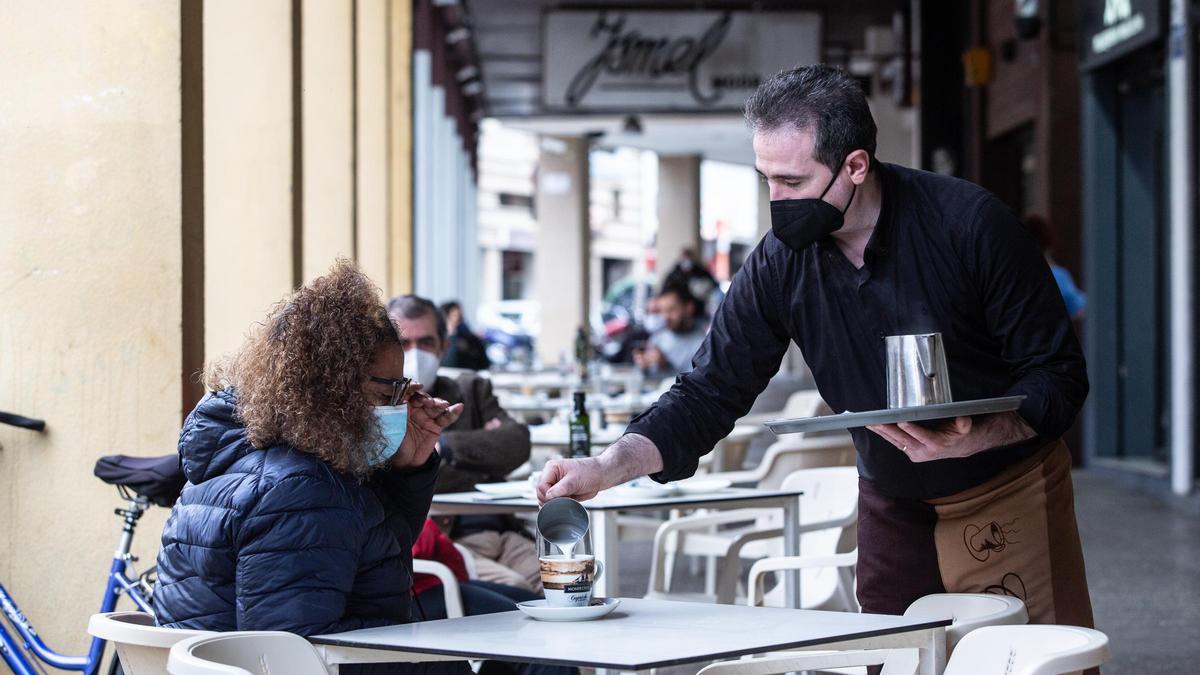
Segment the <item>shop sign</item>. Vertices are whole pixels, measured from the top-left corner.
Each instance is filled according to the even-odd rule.
[[[1081,65],[1085,70],[1104,65],[1156,40],[1162,35],[1163,15],[1163,0],[1081,0]]]
[[[736,111],[760,82],[781,70],[820,61],[821,16],[814,12],[549,10],[543,15],[543,106],[550,112],[651,112]]]

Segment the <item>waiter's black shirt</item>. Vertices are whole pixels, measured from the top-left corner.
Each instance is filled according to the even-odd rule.
[[[856,269],[829,237],[795,253],[768,232],[738,272],[688,373],[650,409],[635,419],[627,431],[649,437],[662,453],[664,469],[655,480],[674,480],[694,474],[698,459],[729,433],[778,369],[790,339],[798,343],[823,398],[835,412],[886,409],[885,335],[933,332],[943,334],[954,401],[1023,394],[1027,397],[1018,412],[1039,435],[1027,443],[982,452],[967,458],[916,463],[879,436],[863,428],[852,430],[861,476],[890,496],[926,499],[949,495],[976,486],[1058,437],[1071,425],[1089,389],[1083,356],[1047,262],[1014,214],[989,192],[969,182],[883,163],[878,168],[882,190],[882,210],[864,255],[864,267]]]

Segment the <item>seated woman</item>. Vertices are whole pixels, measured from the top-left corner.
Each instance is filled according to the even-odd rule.
[[[434,447],[442,430],[458,418],[463,408],[430,397],[404,378],[404,354],[398,334],[371,282],[351,264],[341,260],[330,273],[284,300],[248,338],[238,354],[206,373],[210,392],[186,418],[178,447],[188,482],[163,531],[154,602],[160,626],[218,631],[283,630],[304,636],[410,622],[411,550],[431,504],[439,459]],[[389,665],[386,672],[464,672],[461,664]]]

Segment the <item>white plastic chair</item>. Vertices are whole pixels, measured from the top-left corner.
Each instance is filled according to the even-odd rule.
[[[1020,599],[1007,596],[984,594],[944,593],[925,596],[914,601],[904,612],[904,616],[912,618],[950,619],[954,622],[946,629],[947,655],[952,655],[956,646],[966,634],[984,626],[1023,625],[1028,621],[1025,605]],[[884,675],[890,675],[894,672],[905,672],[908,656],[903,650],[893,650],[889,657],[887,649],[868,654],[864,649],[838,652],[857,665],[884,665]],[[751,590],[750,605],[755,605],[760,594],[760,577],[765,573],[799,568],[788,558],[770,558],[757,562],[751,572],[748,584]],[[833,670],[825,652],[779,652],[772,656],[791,655],[794,666],[806,657],[814,661],[805,665],[798,670]],[[804,568],[824,566],[842,567],[853,564],[854,554],[842,554],[825,560],[815,559],[805,561]],[[856,658],[853,654],[861,654],[861,661]],[[833,672],[862,672],[837,670]]]
[[[285,673],[292,675],[328,675],[328,670],[321,656],[307,640],[292,633],[274,631],[234,632],[189,638],[174,645],[170,651],[167,670],[171,675],[271,675]]]
[[[753,564],[748,576],[747,589],[747,605],[785,607],[784,584],[778,584],[768,595],[763,593],[763,577],[777,572],[797,570],[801,572],[801,607],[808,609],[838,609],[846,611],[858,611],[859,607],[854,592],[854,568],[857,563],[857,549],[846,553],[770,557],[759,560]]]
[[[1062,675],[1100,666],[1110,658],[1107,635],[1093,629],[1070,626],[1042,625],[984,626],[967,634],[950,657],[943,675]],[[772,675],[809,670],[827,670],[850,666],[884,665],[886,675],[916,675],[918,671],[918,656],[915,649],[867,650],[805,654],[784,654],[755,659],[715,663],[699,671],[700,675]]]
[[[949,618],[954,622],[946,629],[948,655],[953,653],[960,641],[969,633],[982,627],[991,626],[1024,625],[1028,623],[1028,615],[1024,602],[1018,598],[1003,595],[962,593],[943,593],[925,596],[915,601],[906,609],[904,616],[936,619]]]
[[[851,436],[844,434],[816,437],[806,437],[802,434],[787,434],[770,445],[757,465],[749,469],[711,473],[707,477],[725,479],[736,485],[750,486],[765,489],[778,489],[786,477],[801,469],[835,466],[854,466],[856,462],[856,452]]]
[[[677,552],[692,555],[708,556],[722,559],[715,587],[716,602],[727,604],[734,602],[743,561],[783,555],[783,524],[778,509],[740,509],[729,511],[684,516],[667,521],[656,531],[648,597],[669,597],[670,554]],[[782,483],[781,489],[803,491],[800,501],[801,552],[806,556],[828,556],[853,546],[857,516],[858,481],[857,470],[852,467],[823,467],[792,472]],[[835,571],[813,569],[801,585],[807,599],[802,606],[806,608],[828,608],[855,609],[855,605],[846,603],[847,592],[839,593],[839,573]],[[715,528],[743,525],[723,531]],[[712,597],[712,589],[708,589],[707,596]]]
[[[421,559],[413,559],[413,574],[428,574],[437,577],[441,584],[446,610],[447,618],[456,618],[464,616],[464,608],[458,581],[454,573],[448,566],[436,561]]]
[[[1027,625],[1023,626],[989,626],[973,631],[962,638],[943,675],[1059,675],[1097,667],[1108,661],[1111,655],[1107,636],[1099,631],[1082,627],[1050,625]]]
[[[456,542],[454,545],[462,557],[466,568],[469,579],[478,579],[477,565],[473,551],[461,544]]]
[[[91,615],[88,625],[88,633],[113,644],[124,672],[128,675],[159,675],[166,670],[169,650],[178,642],[192,637],[215,635],[213,632],[165,628],[156,626],[154,617],[148,613],[133,611],[124,611]]]

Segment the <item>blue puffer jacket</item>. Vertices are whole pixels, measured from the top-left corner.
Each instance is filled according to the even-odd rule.
[[[160,626],[213,630],[284,630],[307,636],[410,621],[411,548],[427,514],[435,484],[438,460],[436,453],[426,466],[411,472],[379,471],[365,484],[337,472],[316,457],[282,444],[259,450],[252,447],[235,415],[236,400],[231,390],[208,395],[186,419],[178,446],[188,481],[164,528],[154,600]]]

